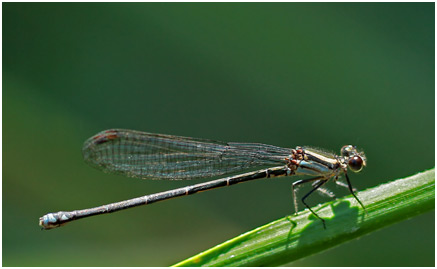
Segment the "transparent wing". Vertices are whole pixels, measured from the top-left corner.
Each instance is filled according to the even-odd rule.
[[[160,179],[181,180],[211,177],[241,172],[248,169],[275,166],[285,164],[285,158],[290,155],[291,149],[284,148],[268,145],[252,143],[228,143],[210,140],[149,133],[129,130],[116,129],[103,131],[87,140],[82,149],[85,161],[90,165],[107,173],[120,174],[130,177],[149,179]]]

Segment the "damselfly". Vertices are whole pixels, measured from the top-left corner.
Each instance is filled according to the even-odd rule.
[[[301,202],[321,221],[326,229],[325,222],[304,200],[316,190],[333,197],[332,193],[322,186],[332,178],[340,185],[347,187],[353,196],[364,209],[363,205],[355,194],[347,173],[348,168],[354,172],[359,172],[366,164],[366,159],[364,153],[358,151],[353,145],[347,145],[342,147],[340,156],[319,150],[306,147],[298,147],[291,149],[256,143],[228,143],[210,140],[149,133],[129,130],[115,129],[101,132],[86,141],[82,150],[85,161],[90,165],[107,173],[120,174],[130,177],[151,179],[185,180],[220,176],[238,173],[250,169],[255,171],[236,175],[176,189],[88,209],[65,212],[49,213],[40,218],[39,225],[45,229],[55,228],[71,221],[90,216],[109,213],[133,207],[152,203],[177,197],[257,179],[282,176],[312,176],[307,179],[298,180],[292,184],[293,199],[296,214],[298,210],[296,191],[299,186],[306,183],[312,183],[312,190],[301,198]],[[337,180],[342,173],[345,177],[347,184],[341,182]]]

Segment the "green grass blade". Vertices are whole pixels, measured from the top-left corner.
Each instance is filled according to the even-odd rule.
[[[400,179],[369,189],[359,192],[358,196],[366,207],[369,214],[365,215],[363,210],[351,196],[314,207],[318,214],[326,220],[327,230],[323,229],[321,222],[305,210],[296,215],[280,219],[236,237],[206,251],[174,265],[175,266],[272,266],[281,265],[333,247],[342,243],[359,237],[400,221],[408,219],[412,217],[434,209],[435,183],[435,169],[431,169],[424,172],[405,178]]]

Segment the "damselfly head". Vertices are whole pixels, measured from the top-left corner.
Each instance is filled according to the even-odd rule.
[[[360,172],[366,164],[366,158],[364,154],[364,152],[358,152],[355,146],[351,145],[346,145],[342,147],[341,152],[342,157],[344,157],[347,164],[350,169],[354,172]]]

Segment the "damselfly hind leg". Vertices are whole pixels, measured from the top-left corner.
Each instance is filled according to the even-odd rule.
[[[299,180],[293,183],[292,186],[293,199],[295,208],[295,211],[296,215],[298,211],[297,194],[296,196],[297,188],[298,186],[307,183],[311,182],[315,182],[317,184],[313,185],[313,189],[303,197],[302,198],[301,200],[305,207],[309,209],[310,212],[320,220],[321,220],[324,228],[325,230],[326,228],[325,220],[321,218],[318,214],[314,212],[311,208],[305,201],[306,198],[325,184],[328,181],[322,176],[318,177],[308,179],[300,180]],[[314,181],[319,181],[320,182],[316,182]]]
[[[292,191],[293,201],[295,209],[295,214],[299,213],[298,212],[297,194],[297,192],[299,185],[302,185],[310,182],[314,182],[323,178],[322,176],[314,178],[299,180],[293,182],[292,187]]]

